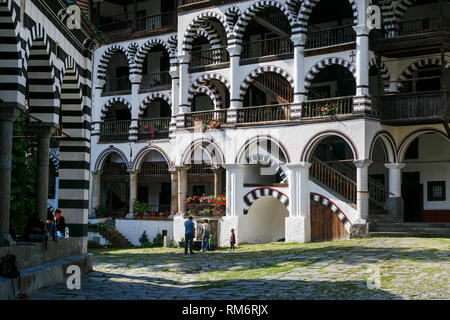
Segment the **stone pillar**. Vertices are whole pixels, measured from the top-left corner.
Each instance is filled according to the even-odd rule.
[[[389,197],[386,201],[385,206],[387,209],[389,216],[399,221],[399,222],[403,222],[404,218],[404,202],[402,198],[401,191],[401,170],[405,167],[405,163],[389,163],[384,166],[389,169]]]
[[[179,98],[180,94],[179,87],[179,77],[178,62],[177,58],[171,58],[170,74],[172,82],[172,86],[171,105],[172,103],[171,111],[170,134],[169,132],[170,138],[175,138],[176,122],[176,117],[179,112]]]
[[[137,200],[138,186],[138,175],[140,171],[139,170],[133,171],[129,170],[130,176],[130,186],[129,207],[129,213],[126,218],[132,218],[134,215],[134,205]]]
[[[223,166],[226,170],[226,215],[229,216],[235,217],[239,216],[243,214],[243,195],[244,167],[242,164],[224,164]]]
[[[230,54],[230,87],[231,85],[230,94],[230,107],[227,113],[227,124],[233,124],[237,123],[237,109],[243,108],[243,102],[240,96],[239,66],[241,53],[242,51],[242,46],[237,44],[227,46],[227,49]]]
[[[355,160],[354,163],[357,169],[357,219],[352,225],[350,233],[350,237],[353,238],[367,237],[368,231],[368,227],[369,200],[368,177],[368,168],[372,162],[371,160]]]
[[[289,201],[289,216],[285,222],[285,242],[294,242],[305,243],[311,241],[311,230],[310,207],[310,192],[309,169],[312,163],[302,162],[300,163],[290,163],[286,164],[288,171],[288,175],[289,189],[288,193]]]
[[[179,114],[182,114],[191,112],[191,107],[188,101],[189,79],[189,75],[188,71],[189,67],[190,57],[189,53],[185,53],[179,57]]]
[[[176,167],[178,174],[178,210],[181,214],[185,212],[185,207],[184,200],[185,200],[187,196],[188,178],[187,172],[190,168],[190,166],[178,166],[180,167]]]
[[[355,63],[356,71],[356,95],[354,98],[354,113],[359,114],[363,113],[367,114],[371,114],[371,101],[369,93],[369,30],[365,24],[363,25],[353,26],[356,33],[356,65]]]
[[[131,83],[131,99],[132,111],[131,109],[132,120],[130,125],[129,136],[129,141],[134,142],[138,140],[139,129],[138,128],[138,121],[139,99],[139,92],[141,85],[142,75],[132,74],[128,77]]]
[[[223,194],[222,177],[223,179],[223,168],[221,167],[214,167],[212,169],[214,176],[214,195],[217,196]]]
[[[92,176],[93,180],[92,187],[93,188],[92,193],[92,206],[93,210],[97,209],[100,205],[101,182],[101,177],[102,171],[95,171],[97,172],[92,172]]]
[[[178,207],[178,173],[176,169],[175,168],[171,168],[168,170],[171,175],[171,210],[172,214],[179,212]]]
[[[49,165],[49,157],[50,139],[54,132],[55,132],[55,128],[50,126],[41,126],[38,124],[34,124],[32,130],[36,133],[37,137],[37,165],[36,174],[37,178],[36,187],[36,210],[35,214],[40,220],[45,222],[47,219],[48,191]]]
[[[0,182],[2,186],[2,190],[0,193],[0,246],[5,245],[9,245],[11,240],[9,235],[10,215],[11,185],[12,138],[13,134],[13,123],[19,114],[19,110],[15,107],[6,106],[0,103]]]
[[[304,52],[306,40],[306,35],[300,34],[292,37],[291,39],[294,45],[294,86],[295,84],[294,93],[294,104],[291,108],[291,119],[296,120],[301,119],[301,103],[308,99],[305,90],[305,63]]]

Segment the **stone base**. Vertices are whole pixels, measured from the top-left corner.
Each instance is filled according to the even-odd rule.
[[[311,241],[311,222],[309,218],[303,217],[289,217],[285,219],[285,243],[307,243]]]
[[[235,230],[236,240],[236,244],[239,244],[239,217],[234,217],[224,216],[226,217],[222,217],[219,221],[219,234],[218,245],[221,247],[226,247],[230,245],[231,228]]]
[[[350,229],[350,239],[361,238],[366,238],[368,237],[369,229],[369,222],[367,221],[358,221],[354,223],[353,223]]]
[[[67,280],[67,279],[70,274],[67,274],[67,268],[72,265],[76,265],[80,267],[82,273],[92,271],[92,255],[90,254],[73,256],[46,264],[26,269],[20,271],[20,285],[19,282],[19,278],[13,279],[9,279],[0,277],[0,300],[13,299],[19,296],[19,294],[24,294],[28,295],[41,288],[48,286],[52,286]]]
[[[404,221],[404,202],[403,198],[399,197],[395,198],[390,198],[385,202],[385,206],[388,212],[389,217],[393,219],[395,219],[395,221],[402,222]]]

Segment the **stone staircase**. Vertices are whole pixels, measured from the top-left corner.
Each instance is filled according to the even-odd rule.
[[[109,219],[100,225],[104,226],[98,228],[98,232],[107,240],[111,243],[114,248],[130,248],[134,247],[132,243],[122,234],[116,229],[113,219]]]
[[[419,223],[397,222],[375,222],[371,224],[369,236],[374,237],[429,237],[446,238],[450,238],[450,223]]]

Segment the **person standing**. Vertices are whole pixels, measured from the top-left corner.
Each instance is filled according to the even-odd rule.
[[[209,238],[211,226],[208,220],[205,220],[205,221],[202,225],[203,234],[202,239],[202,250],[204,253],[207,249],[209,252]]]
[[[189,253],[188,252],[188,247],[189,245],[190,254],[194,254],[193,249],[194,229],[195,228],[192,215],[190,216],[187,221],[186,220],[184,224],[185,226],[185,254]]]
[[[230,251],[234,251],[234,246],[236,243],[236,239],[234,231],[234,229],[231,229],[230,244]]]

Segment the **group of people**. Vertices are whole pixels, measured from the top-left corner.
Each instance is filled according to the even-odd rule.
[[[191,215],[186,222],[185,220],[185,254],[187,254],[189,249],[190,254],[194,254],[193,249],[193,242],[195,234],[195,225],[193,221],[193,217]],[[212,250],[213,240],[213,234],[211,234],[211,226],[208,220],[205,221],[202,225],[202,252],[208,251]],[[234,246],[236,243],[236,239],[234,229],[231,229],[230,244],[230,251],[234,251]]]
[[[47,222],[46,220],[47,229],[54,240],[65,237],[66,227],[65,220],[60,209],[57,209],[53,211],[48,210],[47,215]]]

